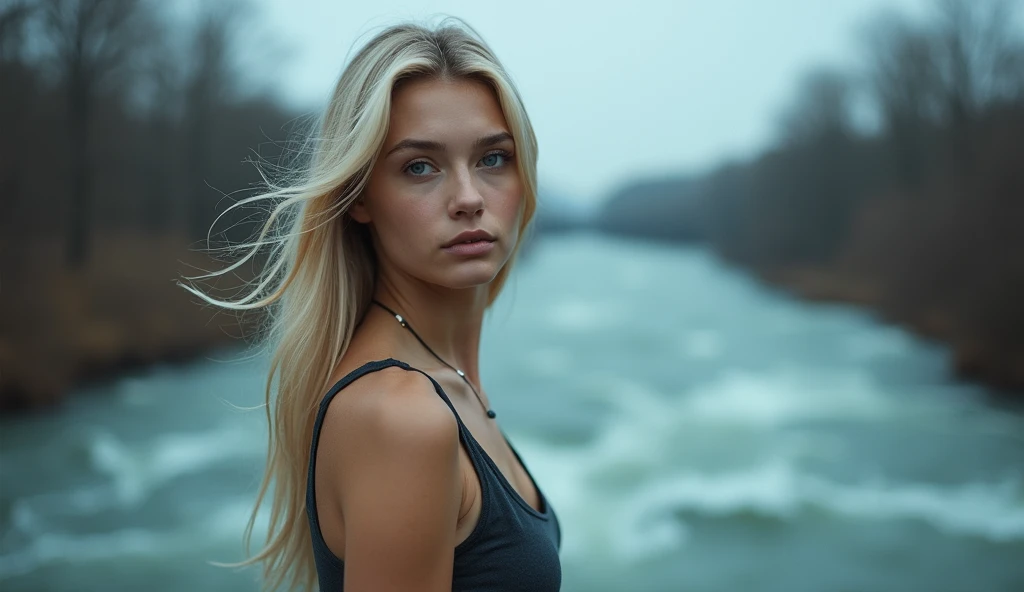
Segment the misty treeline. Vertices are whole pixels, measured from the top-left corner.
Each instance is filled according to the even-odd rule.
[[[251,6],[240,0],[192,3],[145,0],[4,0],[0,7],[0,301],[0,410],[31,407],[58,400],[72,386],[90,377],[101,378],[134,365],[193,356],[216,344],[237,342],[239,319],[227,319],[227,328],[211,321],[214,313],[173,283],[183,275],[194,275],[223,266],[204,250],[251,239],[258,211],[239,207],[213,221],[232,204],[260,187],[261,176],[250,160],[278,163],[295,118],[241,74],[239,47],[249,56],[273,57],[273,40],[260,39]],[[248,280],[253,270],[239,268],[232,279]]]
[[[226,210],[225,194],[245,189],[260,181],[254,166],[243,161],[255,157],[254,148],[270,158],[278,154],[289,114],[267,97],[245,93],[232,51],[250,20],[248,6],[236,1],[201,3],[198,14],[175,14],[181,2],[160,3],[149,0],[11,0],[0,6],[0,152],[0,189],[4,212],[0,219],[4,251],[30,249],[39,240],[60,240],[63,266],[77,267],[89,263],[96,237],[127,231],[149,235],[176,235],[196,245],[206,236],[217,213]],[[241,216],[229,214],[216,225],[235,239],[249,236]]]
[[[754,159],[725,163],[708,173],[650,180],[625,186],[613,194],[596,219],[599,229],[665,240],[709,243],[724,259],[810,298],[858,303],[878,311],[885,318],[950,344],[956,374],[1024,393],[1024,27],[1021,0],[933,0],[924,15],[913,19],[892,10],[878,14],[858,27],[859,59],[845,68],[818,66],[799,80],[794,97],[779,116],[776,141]]]
[[[778,143],[753,161],[726,165],[685,187],[686,193],[699,195],[706,237],[728,260],[754,269],[810,295],[860,302],[876,308],[889,318],[950,342],[959,374],[1024,390],[1024,29],[1016,0],[937,0],[924,19],[913,20],[895,13],[880,14],[858,31],[863,48],[861,69],[818,68],[800,82],[795,99],[780,119]]]

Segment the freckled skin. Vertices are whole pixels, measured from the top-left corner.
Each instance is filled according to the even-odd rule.
[[[476,140],[509,130],[494,92],[484,83],[470,80],[414,79],[401,84],[393,95],[390,125],[382,153],[371,174],[363,203],[354,205],[350,212],[355,221],[372,224],[378,256],[386,273],[410,276],[427,283],[450,288],[466,288],[486,284],[498,273],[516,247],[524,188],[514,161],[515,145],[511,138],[487,147],[473,147]],[[462,231],[483,228],[497,238],[491,252],[481,257],[461,258],[445,252],[440,247]],[[409,148],[387,155],[389,150],[403,140],[409,138],[443,143],[444,151]]]

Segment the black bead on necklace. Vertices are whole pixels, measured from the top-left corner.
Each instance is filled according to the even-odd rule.
[[[496,417],[496,413],[485,405],[476,389],[467,377],[463,371],[452,366],[446,362],[435,353],[412,328],[403,317],[374,298],[371,302],[379,306],[395,317],[401,326],[409,330],[412,334],[437,360],[457,373],[471,389],[485,409],[488,417],[492,419]]]

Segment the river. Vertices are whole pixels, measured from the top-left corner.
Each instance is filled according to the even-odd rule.
[[[559,515],[563,530],[563,590],[568,592],[643,591],[1024,591],[1024,417],[993,405],[983,388],[948,381],[946,349],[874,320],[855,308],[799,302],[724,266],[706,251],[581,234],[544,238],[524,258],[484,324],[481,372],[500,421]],[[263,411],[239,409],[260,404],[267,360],[226,349],[183,367],[157,367],[75,393],[57,413],[0,420],[0,589],[5,592],[106,590],[254,592],[257,574],[208,565],[242,558],[240,536],[260,475],[265,449]]]

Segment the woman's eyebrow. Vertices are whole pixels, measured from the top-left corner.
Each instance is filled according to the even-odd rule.
[[[398,143],[387,152],[385,158],[396,152],[407,149],[417,149],[427,151],[433,151],[442,152],[446,150],[446,144],[434,141],[406,138]],[[474,149],[478,149],[495,145],[507,140],[513,140],[513,136],[508,131],[505,131],[482,137],[474,142]]]
[[[474,148],[476,149],[488,147],[495,145],[507,140],[513,140],[512,135],[506,131],[505,131],[483,137],[477,140],[474,144]]]

